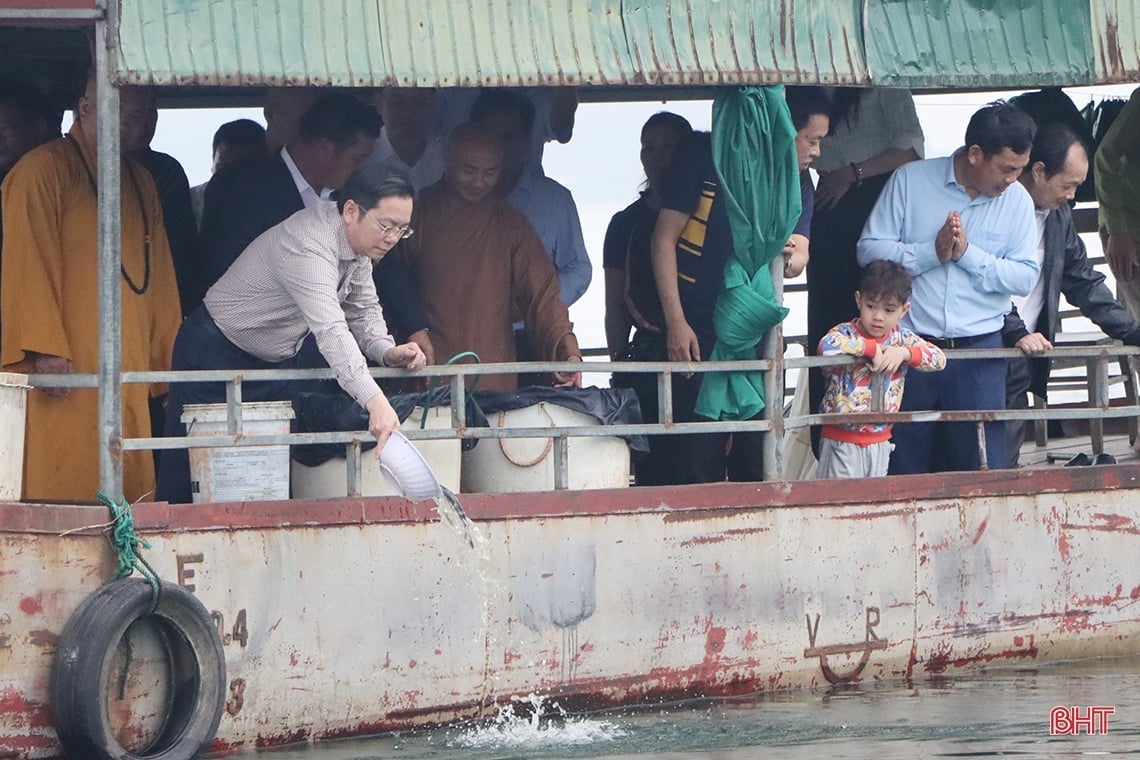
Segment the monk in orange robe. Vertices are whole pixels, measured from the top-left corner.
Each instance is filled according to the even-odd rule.
[[[413,209],[412,225],[416,233],[396,250],[412,275],[427,315],[436,357],[442,361],[460,352],[473,351],[484,363],[517,361],[512,322],[520,315],[525,321],[534,356],[545,361],[582,361],[566,306],[560,301],[557,274],[540,238],[526,217],[494,192],[503,160],[502,148],[491,134],[468,123],[454,129],[447,148],[445,178],[422,192]],[[517,382],[515,375],[481,375],[477,386],[482,389],[515,389]],[[556,386],[581,386],[581,373],[554,373]]]
[[[75,108],[76,120],[68,135],[29,152],[6,177],[1,192],[3,217],[2,290],[0,294],[0,369],[24,373],[97,373],[99,360],[96,120],[95,84],[93,76]],[[122,307],[121,346],[123,371],[169,370],[172,344],[181,320],[178,292],[158,195],[147,169],[128,159],[122,165],[121,222],[122,236]],[[28,395],[23,492],[24,500],[94,500],[99,487],[98,398],[96,389],[33,389]],[[123,437],[148,437],[151,433],[148,394],[164,392],[165,387],[130,384],[121,386]],[[148,451],[123,452],[123,494],[109,494],[135,501],[154,491],[153,455]],[[120,97],[123,143],[145,120],[140,115],[149,93],[126,88]]]

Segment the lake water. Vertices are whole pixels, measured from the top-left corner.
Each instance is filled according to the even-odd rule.
[[[1008,757],[1039,758],[1140,757],[1140,658],[989,673],[966,679],[871,685],[848,689],[788,694],[757,700],[677,704],[631,711],[537,719],[529,703],[490,722],[265,753],[270,760],[557,760],[572,758],[750,760],[756,758],[869,760]],[[1077,735],[1050,735],[1050,715],[1057,706],[1076,707],[1081,718],[1091,717],[1090,707],[1113,708],[1099,711],[1093,735],[1083,728]],[[557,712],[542,701],[545,716]]]

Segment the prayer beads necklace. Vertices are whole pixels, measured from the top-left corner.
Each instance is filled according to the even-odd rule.
[[[121,274],[131,290],[137,295],[144,295],[149,288],[151,276],[151,233],[150,222],[143,203],[141,187],[130,164],[124,161],[123,165],[133,188],[143,225],[144,278],[141,286],[137,285],[130,276],[121,261],[120,266]],[[75,150],[86,172],[92,190],[98,195],[97,185],[95,177],[87,163],[78,144],[70,135],[64,136]]]

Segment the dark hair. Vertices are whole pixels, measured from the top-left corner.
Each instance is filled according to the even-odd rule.
[[[472,105],[469,117],[471,121],[476,122],[480,121],[490,113],[507,110],[516,112],[522,123],[524,131],[528,134],[532,131],[536,117],[535,108],[530,99],[516,92],[502,88],[483,89]]]
[[[1058,122],[1048,122],[1039,128],[1033,141],[1028,169],[1038,162],[1043,164],[1046,177],[1051,177],[1064,169],[1069,151],[1074,143],[1084,146],[1083,141],[1071,128]]]
[[[74,78],[70,78],[68,105],[78,116],[79,102],[86,94],[88,83],[93,80],[97,80],[97,74],[93,63],[89,62],[85,62],[74,69]]]
[[[352,95],[341,93],[334,93],[321,96],[302,114],[298,124],[298,136],[304,143],[324,138],[329,140],[339,148],[350,144],[363,134],[374,139],[379,136],[381,128],[380,116],[374,107],[364,103]]]
[[[688,120],[676,113],[665,111],[659,111],[650,116],[642,126],[642,133],[649,128],[665,128],[675,133],[679,138],[683,139],[692,134],[693,128]]]
[[[266,131],[262,125],[250,119],[243,118],[225,123],[218,128],[214,134],[212,148],[214,153],[223,143],[235,147],[257,149],[264,150]]]
[[[904,304],[909,300],[912,290],[912,280],[910,275],[902,265],[895,262],[884,260],[876,260],[867,265],[863,270],[858,291],[864,296],[877,297],[893,297],[899,300],[900,304]]]
[[[1022,154],[1029,152],[1033,144],[1036,128],[1033,118],[1021,109],[1002,100],[998,100],[988,104],[973,114],[967,127],[965,135],[965,143],[967,147],[977,145],[986,157],[996,154],[1008,147],[1015,153]]]
[[[59,129],[62,121],[62,110],[56,107],[48,97],[38,88],[30,82],[14,79],[0,79],[0,102],[13,102],[32,116],[45,122],[47,126]]]
[[[822,89],[814,86],[796,86],[785,88],[785,99],[790,110],[794,128],[798,131],[804,129],[812,117],[816,115],[824,115],[830,119],[831,109],[831,103]]]
[[[409,177],[402,172],[388,166],[366,164],[352,174],[342,187],[334,193],[338,210],[343,212],[347,200],[352,200],[363,209],[367,210],[373,208],[384,198],[394,197],[415,199],[415,189]]]

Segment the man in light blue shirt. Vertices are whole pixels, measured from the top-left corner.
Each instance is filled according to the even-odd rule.
[[[1029,294],[1039,274],[1033,201],[1017,179],[1028,162],[1035,131],[1034,121],[1020,109],[1000,101],[980,109],[969,121],[964,146],[949,157],[913,162],[898,169],[886,185],[865,226],[856,250],[860,266],[881,258],[902,264],[914,278],[912,305],[902,324],[943,349],[1002,347],[1001,330],[1012,296]],[[908,380],[901,411],[930,410],[1003,409],[1005,361],[993,360],[951,361],[944,373],[913,374]],[[911,423],[895,426],[890,472],[896,474],[979,469],[980,463],[974,423]],[[1004,424],[986,423],[986,457],[989,468],[1004,467]]]

